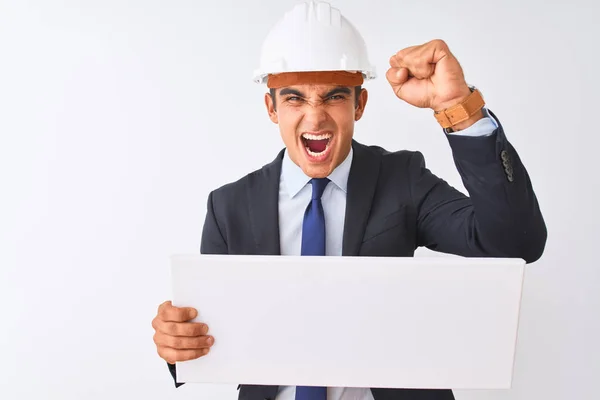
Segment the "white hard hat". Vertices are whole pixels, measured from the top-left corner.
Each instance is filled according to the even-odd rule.
[[[257,83],[265,84],[269,74],[292,72],[327,71],[338,71],[361,72],[365,81],[376,78],[375,67],[369,62],[367,50],[364,40],[356,28],[335,8],[328,3],[320,1],[310,1],[297,5],[285,14],[281,20],[273,27],[263,43],[259,68],[255,70],[253,80]]]

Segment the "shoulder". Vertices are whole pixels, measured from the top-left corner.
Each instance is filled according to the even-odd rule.
[[[281,162],[283,153],[283,149],[274,160],[236,180],[225,184],[212,190],[210,193],[213,203],[220,204],[226,204],[229,202],[239,200],[241,196],[246,196],[248,190],[250,190],[275,180],[278,182],[281,169]]]
[[[366,145],[355,142],[355,148],[359,156],[376,157],[380,160],[381,173],[391,172],[398,173],[405,171],[412,171],[425,166],[425,160],[423,154],[419,151],[413,151],[404,149],[398,150],[390,150],[377,145]]]

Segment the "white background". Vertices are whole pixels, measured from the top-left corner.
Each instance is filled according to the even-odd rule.
[[[249,80],[258,60],[261,42],[274,22],[296,2],[289,0],[247,1],[8,1],[0,1],[0,341],[0,398],[5,399],[236,399],[235,386],[187,385],[175,390],[165,364],[156,354],[150,324],[159,303],[170,297],[168,255],[198,252],[208,192],[271,161],[282,146],[276,125],[269,122],[263,103],[264,89]],[[598,48],[597,1],[572,0],[568,2],[528,1],[332,1],[362,32],[381,78],[366,85],[371,95],[364,118],[356,125],[355,138],[364,143],[422,151],[431,170],[463,190],[447,141],[429,111],[412,108],[395,97],[384,78],[388,58],[399,49],[438,38],[445,39],[464,67],[468,82],[479,86],[529,170],[550,232],[544,258],[527,268],[513,390],[456,392],[457,399],[598,399],[597,379],[600,374],[600,271],[594,256],[598,240]]]

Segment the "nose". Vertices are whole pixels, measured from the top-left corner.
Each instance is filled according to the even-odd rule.
[[[325,109],[326,108],[319,104],[310,104],[305,111],[304,117],[304,121],[309,129],[313,131],[318,131],[325,124],[329,117]]]

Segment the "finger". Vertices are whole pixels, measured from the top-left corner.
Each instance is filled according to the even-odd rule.
[[[180,322],[185,322],[197,317],[198,314],[196,309],[189,307],[173,307],[170,301],[169,301],[162,304],[159,308],[158,314],[160,315],[161,319],[165,321]]]
[[[210,336],[189,337],[173,336],[167,335],[160,332],[156,332],[154,336],[154,341],[157,346],[168,347],[176,349],[198,349],[207,348],[211,347],[214,343],[214,337]]]
[[[400,57],[398,56],[395,58],[398,66],[401,68],[406,68],[409,70],[409,74],[419,79],[425,79],[430,77],[434,73],[435,69],[435,64],[428,62],[432,58],[426,53],[421,50],[417,50],[408,54],[404,57]]]
[[[173,322],[160,320],[159,318],[155,318],[152,325],[155,330],[168,335],[174,336],[195,337],[204,335],[208,334],[209,326],[203,323],[179,322]]]
[[[404,68],[391,68],[386,72],[386,77],[390,84],[394,86],[401,85],[405,83],[409,78],[409,73],[408,69]]]
[[[429,56],[429,62],[435,64],[441,60],[446,57],[454,57],[450,50],[448,46],[442,39],[436,39],[431,41],[424,45],[424,52]]]
[[[162,308],[169,306],[172,306],[172,302],[169,300],[167,301],[166,301],[159,305],[158,309],[158,313],[160,313]]]
[[[389,61],[390,67],[395,68],[400,68],[400,66],[399,62],[396,58],[396,54],[394,54],[390,59]]]
[[[408,47],[399,51],[393,56],[397,62],[398,62],[407,58],[411,59],[416,58],[424,58],[428,63],[435,64],[443,58],[449,56],[453,57],[453,56],[447,44],[442,39],[435,39],[421,45]]]
[[[450,54],[448,47],[442,40],[433,40],[425,44],[406,48],[396,53],[393,57],[393,63],[399,67],[405,67],[409,69],[410,75],[414,76],[418,79],[425,79],[430,77],[434,73],[436,63],[446,56]]]
[[[428,92],[427,88],[428,82],[427,80],[421,80],[414,78],[410,78],[402,85],[396,86],[392,86],[393,91],[400,99],[405,101],[414,106],[422,108],[427,106],[429,104],[428,97]]]
[[[179,361],[186,361],[196,359],[201,357],[207,354],[211,350],[208,348],[201,349],[197,349],[177,350],[172,348],[159,346],[157,349],[159,356],[169,363],[172,364]]]
[[[399,60],[403,58],[408,54],[412,52],[422,46],[423,45],[417,45],[413,46],[407,47],[399,51],[390,58],[389,62],[391,67],[395,67],[398,68],[402,66],[399,64]]]

